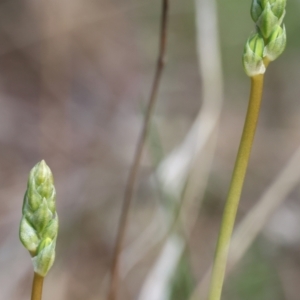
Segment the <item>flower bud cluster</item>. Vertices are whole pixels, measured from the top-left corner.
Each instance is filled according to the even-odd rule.
[[[286,32],[285,27],[282,23],[285,15],[286,0],[253,0],[251,8],[251,16],[256,25],[257,32],[248,39],[245,46],[243,57],[243,63],[245,71],[250,77],[265,73],[265,68],[264,61],[272,61],[279,57],[285,49],[286,43]]]
[[[54,261],[55,257],[55,248],[58,229],[58,218],[55,205],[56,195],[52,173],[50,169],[43,160],[34,166],[29,175],[28,183],[23,202],[22,215],[19,232],[20,239],[25,248],[30,252],[35,272],[42,276],[46,276]]]

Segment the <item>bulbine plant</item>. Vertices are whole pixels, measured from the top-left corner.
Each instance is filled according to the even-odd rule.
[[[220,300],[222,291],[230,242],[243,185],[258,120],[263,89],[264,75],[269,63],[273,61],[281,55],[285,48],[286,42],[286,30],[282,23],[285,15],[286,0],[253,0],[251,7],[251,16],[256,25],[256,32],[250,36],[245,45],[243,56],[243,64],[246,74],[251,78],[251,89],[247,113],[243,131],[233,173],[224,211],[220,230],[216,249],[209,294],[209,300]]]
[[[58,232],[58,218],[55,205],[56,199],[56,191],[54,186],[54,182],[51,170],[47,165],[43,159],[42,161],[35,165],[30,172],[26,191],[24,196],[21,220],[19,234],[21,242],[31,255],[34,271],[31,300],[40,300],[42,296],[43,280],[52,266],[55,258],[55,252],[56,240]]]
[[[245,46],[242,60],[245,72],[251,78],[251,86],[248,109],[230,186],[226,202],[217,244],[210,287],[209,300],[220,300],[225,274],[229,247],[237,211],[251,151],[260,110],[265,72],[269,64],[280,56],[285,49],[286,41],[286,31],[282,21],[285,15],[286,0],[252,0],[251,11],[251,16],[256,26],[256,30],[248,39]],[[55,249],[58,230],[58,218],[56,210],[56,192],[52,172],[43,159],[30,172],[27,187],[24,197],[19,234],[21,242],[30,253],[33,265],[34,273],[32,288],[31,300],[42,300],[43,281],[55,261]],[[162,12],[160,34],[160,43],[156,71],[146,111],[145,118],[126,186],[111,270],[111,278],[109,286],[108,300],[117,300],[119,285],[119,278],[120,258],[128,225],[129,212],[136,180],[145,142],[149,129],[164,66],[164,60],[166,52],[168,14],[169,8],[169,0],[162,0]]]

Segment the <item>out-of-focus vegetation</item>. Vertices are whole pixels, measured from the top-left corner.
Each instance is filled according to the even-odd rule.
[[[44,299],[105,299],[112,253],[125,183],[143,116],[142,111],[152,82],[157,53],[161,1],[113,0],[92,1],[88,0],[32,1],[9,0],[0,2],[0,299],[29,299],[32,271],[28,254],[22,247],[18,239],[18,230],[24,191],[28,172],[36,162],[45,159],[55,175],[57,191],[57,210],[60,216],[60,231],[58,236],[56,261],[45,282]],[[249,15],[250,1],[231,0],[223,1],[217,1],[225,92],[216,149],[204,198],[196,223],[186,241],[186,250],[178,266],[173,270],[168,289],[171,300],[184,300],[201,280],[213,259],[217,233],[245,115],[249,88],[249,81],[242,68],[241,57],[245,41],[253,26]],[[295,0],[288,0],[286,22],[288,43],[284,54],[268,68],[262,110],[238,216],[238,224],[270,185],[299,145],[300,138],[299,97],[300,93],[299,26],[300,3]],[[300,292],[299,279],[300,209],[299,204],[300,192],[299,185],[290,194],[264,228],[255,244],[226,277],[224,299],[298,300]],[[194,2],[174,0],[171,4],[166,67],[160,88],[155,116],[155,130],[165,155],[182,142],[201,107],[203,74],[198,73]],[[126,246],[130,247],[142,236],[151,236],[142,245],[148,252],[137,247],[124,254],[121,299],[138,299],[141,289],[163,246],[163,225],[169,222],[168,206],[162,204],[162,197],[153,179],[154,168],[153,149],[147,145],[139,174],[139,181],[131,214]],[[143,256],[133,265],[142,251]],[[157,239],[153,247],[148,246]]]

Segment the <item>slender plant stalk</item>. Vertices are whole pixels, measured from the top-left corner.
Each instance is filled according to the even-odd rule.
[[[214,264],[210,289],[209,300],[220,300],[222,289],[225,273],[227,259],[229,246],[235,220],[238,206],[244,181],[249,159],[258,120],[261,102],[263,88],[264,74],[260,74],[251,78],[251,90],[247,114],[245,122],[242,136],[236,160],[231,182],[222,221],[215,256]]]
[[[125,236],[127,230],[130,206],[140,163],[145,142],[149,129],[150,122],[154,109],[157,97],[158,90],[164,65],[167,37],[167,26],[169,6],[169,0],[162,0],[162,12],[160,32],[160,43],[156,70],[150,96],[146,109],[142,131],[140,135],[134,157],[128,178],[125,190],[122,209],[118,229],[117,237],[113,256],[113,260],[111,268],[111,279],[109,288],[108,299],[111,300],[116,300],[119,286],[119,271],[120,255],[123,247]]]
[[[277,59],[284,51],[286,44],[286,32],[284,24],[282,24],[285,14],[286,0],[253,0],[250,11],[252,18],[256,25],[256,33],[251,35],[246,42],[242,59],[245,72],[251,79],[251,89],[248,109],[241,140],[237,156],[225,207],[222,220],[216,249],[211,281],[210,287],[209,300],[220,300],[222,291],[231,237],[244,181],[248,164],[258,120],[262,96],[263,88],[264,74],[269,63]]]
[[[31,300],[40,300],[42,299],[42,295],[43,285],[44,277],[36,273],[34,273],[34,275],[32,287],[32,291]]]

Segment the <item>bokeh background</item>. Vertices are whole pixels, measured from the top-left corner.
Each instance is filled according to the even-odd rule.
[[[157,57],[161,1],[113,0],[22,0],[3,0],[0,4],[0,299],[29,299],[32,277],[30,256],[18,240],[18,229],[28,173],[37,162],[44,158],[53,171],[57,189],[57,206],[60,222],[56,261],[45,282],[43,299],[106,299],[110,267],[125,185],[152,84]],[[207,271],[212,263],[218,230],[244,120],[249,90],[249,80],[242,69],[241,58],[244,43],[254,27],[249,14],[250,0],[213,1],[190,1],[170,0],[167,57],[150,134],[146,144],[130,216],[125,248],[122,254],[120,299],[167,300],[205,299]],[[288,42],[285,53],[268,67],[262,110],[237,220],[237,227],[248,217],[248,225],[241,229],[226,278],[223,300],[299,300],[300,290],[300,161],[298,148],[300,144],[300,75],[299,0],[288,0],[286,23]],[[258,203],[263,203],[254,215],[253,209]],[[244,250],[247,238],[252,239]]]

